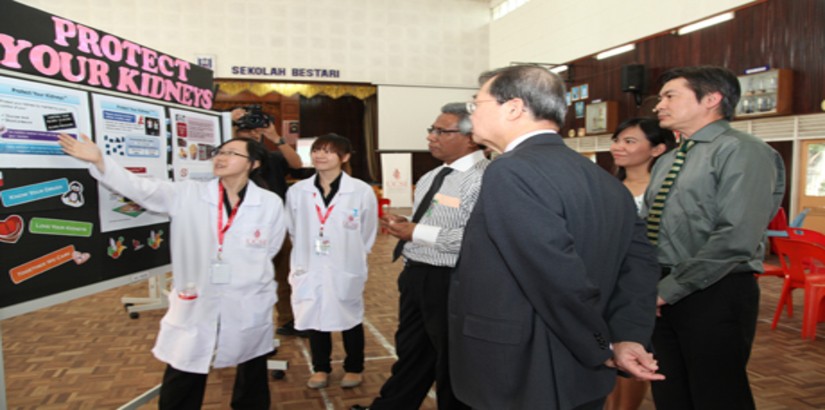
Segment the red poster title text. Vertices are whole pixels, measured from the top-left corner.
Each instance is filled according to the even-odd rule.
[[[108,34],[100,35],[96,30],[56,16],[51,16],[54,23],[54,44],[63,48],[71,47],[77,50],[77,54],[58,50],[47,44],[35,44],[23,39],[16,39],[0,32],[0,46],[3,50],[0,66],[15,69],[22,68],[21,59],[26,59],[36,71],[42,75],[75,83],[84,83],[92,86],[113,89],[121,92],[207,109],[212,108],[213,90],[200,88],[187,83],[190,63]],[[110,63],[116,64],[116,71],[111,69]],[[112,82],[116,72],[116,83]]]

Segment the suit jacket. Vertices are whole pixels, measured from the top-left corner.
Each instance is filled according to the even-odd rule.
[[[612,356],[611,342],[635,341],[648,346],[655,319],[656,285],[660,275],[654,249],[646,239],[644,223],[638,218],[631,194],[616,178],[566,146],[556,133],[535,135],[491,163],[483,178],[480,197],[468,222],[457,268],[452,278],[449,299],[449,325],[451,378],[456,396],[475,409],[566,409],[605,397],[613,387],[616,371],[602,364]]]

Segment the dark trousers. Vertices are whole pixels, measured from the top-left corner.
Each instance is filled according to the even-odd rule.
[[[453,269],[413,263],[406,266],[399,276],[398,283],[400,295],[398,329],[395,336],[397,362],[392,366],[391,375],[381,389],[379,397],[374,400],[370,408],[374,410],[389,409],[393,410],[418,409],[425,398],[431,386],[435,381],[438,406],[439,410],[460,409],[470,409],[453,395],[449,374],[447,305],[450,276]]]
[[[266,356],[259,356],[237,366],[231,402],[232,409],[265,410],[270,408],[271,401],[268,381],[267,362]],[[191,373],[182,371],[167,365],[163,378],[159,401],[159,410],[197,410],[201,408],[206,386],[207,374]]]
[[[290,270],[290,255],[292,248],[291,240],[289,239],[289,235],[285,235],[283,244],[278,254],[274,257],[273,262],[275,269],[275,278],[277,285],[277,295],[278,299],[275,306],[277,314],[277,326],[280,327],[294,320],[291,304],[291,285],[289,284],[288,277]]]
[[[348,330],[342,332],[342,337],[346,355],[344,362],[344,368],[345,372],[354,373],[359,373],[363,372],[364,366],[364,333],[362,323]],[[313,368],[314,372],[323,372],[330,373],[332,369],[331,364],[332,341],[330,332],[312,331],[309,336]]]
[[[759,305],[759,288],[752,272],[730,274],[704,290],[692,294],[672,305],[663,305],[653,333],[653,343],[660,373],[666,375],[666,380],[651,383],[656,408],[670,410],[693,409],[709,410],[718,409],[730,410],[755,408],[746,369],[754,338]]]

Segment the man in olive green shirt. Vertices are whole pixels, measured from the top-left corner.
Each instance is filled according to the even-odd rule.
[[[753,273],[762,272],[763,242],[766,227],[780,205],[785,191],[784,165],[778,153],[758,138],[731,128],[728,122],[732,117],[741,93],[736,75],[721,67],[686,67],[669,70],[661,78],[660,100],[655,109],[661,126],[677,132],[686,141],[693,141],[673,184],[667,192],[660,190],[666,175],[672,172],[678,149],[666,154],[655,164],[645,199],[646,209],[652,206],[657,195],[666,197],[660,219],[650,210],[653,234],[663,275],[658,286],[658,316],[653,341],[661,372],[668,379],[653,383],[653,396],[658,409],[753,409],[754,405],[746,369],[754,336],[759,302],[759,289]]]

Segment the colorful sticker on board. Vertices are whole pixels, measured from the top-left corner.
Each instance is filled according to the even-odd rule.
[[[150,235],[147,240],[147,243],[151,249],[157,250],[164,239],[162,238],[163,230],[160,230],[156,233],[154,230],[150,231]]]
[[[25,225],[22,217],[18,215],[11,215],[0,221],[0,242],[4,243],[13,244],[17,242],[22,235]]]
[[[126,248],[123,244],[124,239],[121,235],[116,242],[114,238],[109,238],[109,246],[107,249],[107,254],[113,259],[118,259]]]
[[[34,217],[29,222],[29,231],[34,234],[38,234],[62,236],[87,237],[91,237],[94,224],[90,222]]]
[[[9,272],[11,280],[15,284],[19,284],[24,281],[32,278],[56,267],[73,260],[75,249],[73,245],[70,245],[57,250],[12,268]]]
[[[83,264],[89,260],[91,256],[89,252],[84,252],[74,251],[72,254],[72,258],[74,262],[78,265],[82,265]]]
[[[0,193],[0,199],[5,207],[9,207],[23,204],[62,195],[70,190],[67,178],[60,179],[52,180],[38,183],[5,190]]]
[[[61,201],[66,205],[77,208],[82,207],[85,203],[83,195],[83,185],[77,181],[72,181],[67,188],[70,189],[61,196]]]
[[[145,209],[136,203],[124,198],[125,205],[120,206],[112,209],[112,211],[132,217],[137,217],[144,213]]]
[[[135,239],[132,240],[133,250],[136,251],[137,251],[145,247],[139,240]]]

